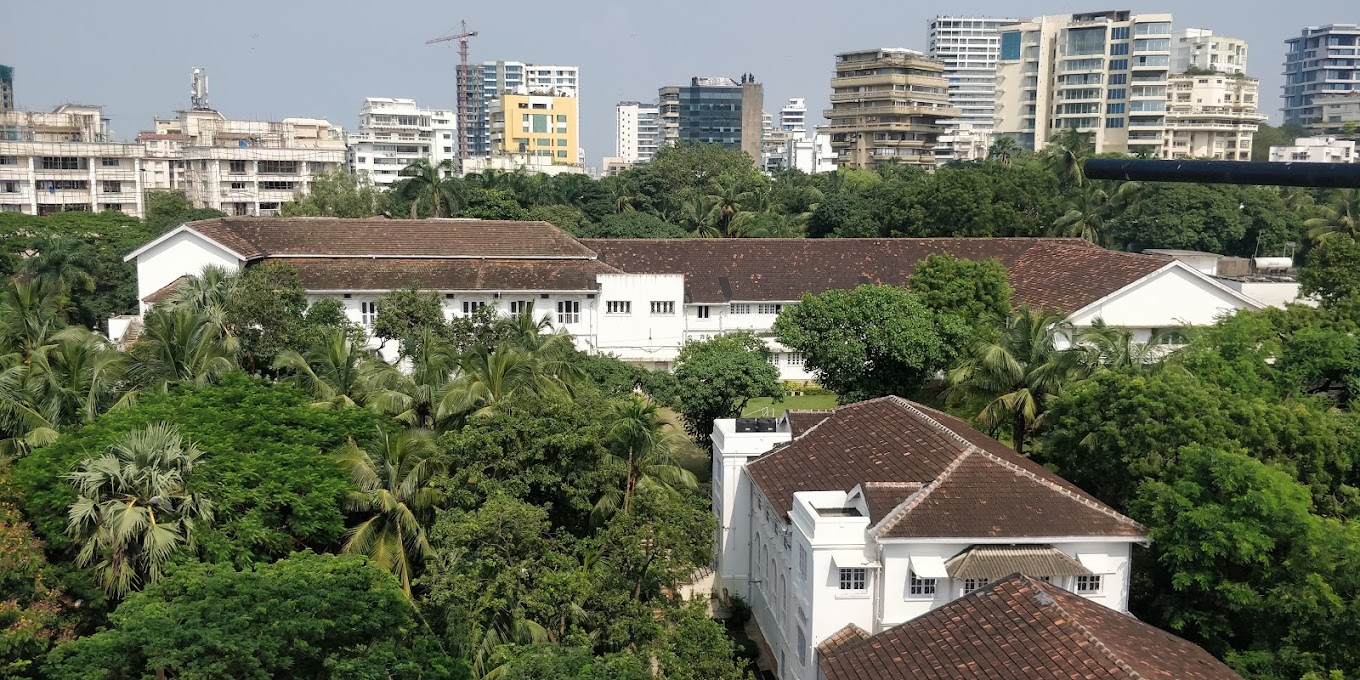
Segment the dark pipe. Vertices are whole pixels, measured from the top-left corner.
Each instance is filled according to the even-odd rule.
[[[1111,158],[1097,158],[1084,161],[1085,176],[1091,179],[1172,182],[1181,182],[1338,188],[1360,188],[1360,163],[1253,162],[1186,160],[1154,160]]]

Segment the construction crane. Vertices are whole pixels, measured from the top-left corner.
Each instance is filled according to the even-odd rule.
[[[426,41],[426,45],[449,41],[457,40],[459,44],[459,54],[460,60],[456,75],[457,91],[458,123],[458,147],[460,160],[468,157],[467,123],[470,113],[470,98],[468,77],[469,39],[479,35],[476,31],[469,32],[465,19],[461,24],[461,29],[459,33],[440,37]]]

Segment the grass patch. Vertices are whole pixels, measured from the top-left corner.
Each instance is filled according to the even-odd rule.
[[[780,415],[786,410],[822,410],[835,408],[837,404],[837,396],[833,394],[818,395],[789,396],[780,402],[775,402],[770,398],[757,398],[749,401],[742,413],[742,417],[776,417]]]

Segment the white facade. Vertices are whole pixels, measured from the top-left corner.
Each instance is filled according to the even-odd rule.
[[[1184,73],[1192,67],[1232,75],[1245,75],[1247,68],[1247,43],[1244,39],[1213,35],[1212,30],[1199,28],[1177,30],[1173,36],[1172,46],[1171,69],[1172,73]]]
[[[421,109],[413,99],[366,97],[360,110],[358,131],[348,136],[348,160],[351,173],[367,175],[375,186],[386,187],[400,180],[399,171],[419,158],[426,158],[435,166],[457,157],[453,110]]]
[[[1314,98],[1314,104],[1320,109],[1321,115],[1320,120],[1310,126],[1316,133],[1327,135],[1344,135],[1355,138],[1360,130],[1360,89],[1349,93],[1326,95],[1319,95]]]
[[[1258,112],[1259,98],[1259,83],[1257,79],[1239,75],[1216,74],[1175,74],[1168,79],[1167,131],[1161,157],[1167,159],[1197,158],[1250,161],[1253,139],[1259,125],[1267,120],[1267,116]]]
[[[948,91],[949,105],[962,111],[960,118],[944,122],[948,128],[964,123],[977,130],[990,130],[994,125],[995,105],[996,71],[1000,47],[1000,25],[1016,20],[979,17],[938,16],[928,21],[928,55],[945,63],[945,76],[949,80]]]
[[[787,521],[749,474],[747,465],[795,437],[786,418],[781,418],[771,432],[741,432],[733,419],[715,420],[713,434],[713,507],[718,522],[717,587],[720,595],[744,597],[752,606],[753,615],[777,665],[776,676],[782,680],[818,680],[817,646],[850,623],[873,635],[920,616],[966,594],[981,583],[950,578],[944,563],[973,547],[1042,544],[1061,552],[1099,577],[1097,586],[1081,595],[1117,611],[1127,611],[1132,547],[1142,539],[1130,536],[967,536],[911,539],[881,537],[874,529],[862,484],[849,489],[811,489],[795,493]],[[1077,592],[1076,577],[1053,577],[1054,585]],[[842,584],[847,574],[863,579],[861,587],[847,588]]]
[[[116,143],[99,106],[63,105],[49,113],[18,111],[0,111],[0,211],[38,215],[67,211],[118,211],[137,218],[143,217],[143,181],[141,149],[138,145]]]
[[[1270,162],[1345,163],[1356,163],[1356,141],[1338,139],[1334,137],[1316,138],[1297,138],[1292,146],[1271,146],[1269,158]]]
[[[790,98],[781,109],[779,115],[778,128],[804,137],[807,131],[806,120],[807,108],[805,98]]]
[[[984,129],[975,128],[971,123],[956,123],[947,128],[945,134],[941,135],[934,150],[936,165],[943,165],[951,161],[976,161],[986,159],[993,141],[993,136],[990,128]]]
[[[1002,26],[997,76],[996,134],[1014,137],[1023,149],[1043,149],[1065,128],[1074,128],[1091,136],[1095,153],[1161,153],[1166,125],[1167,83],[1171,68],[1172,14],[1135,15],[1126,10],[1115,11],[1039,17]]]
[[[649,162],[658,148],[660,132],[659,125],[659,109],[657,105],[637,102],[619,102],[616,106],[616,146],[614,159],[624,163],[634,164]]]

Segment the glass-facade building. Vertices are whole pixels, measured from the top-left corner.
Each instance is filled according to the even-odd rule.
[[[680,142],[695,142],[720,144],[729,149],[740,149],[742,140],[742,111],[743,89],[741,85],[727,78],[717,79],[695,79],[690,86],[679,87],[679,123],[678,138]]]
[[[1360,91],[1360,24],[1333,24],[1325,26],[1305,28],[1299,37],[1288,39],[1284,68],[1285,76],[1283,110],[1285,124],[1312,125],[1322,123],[1322,108],[1314,99],[1320,95],[1336,96]]]

